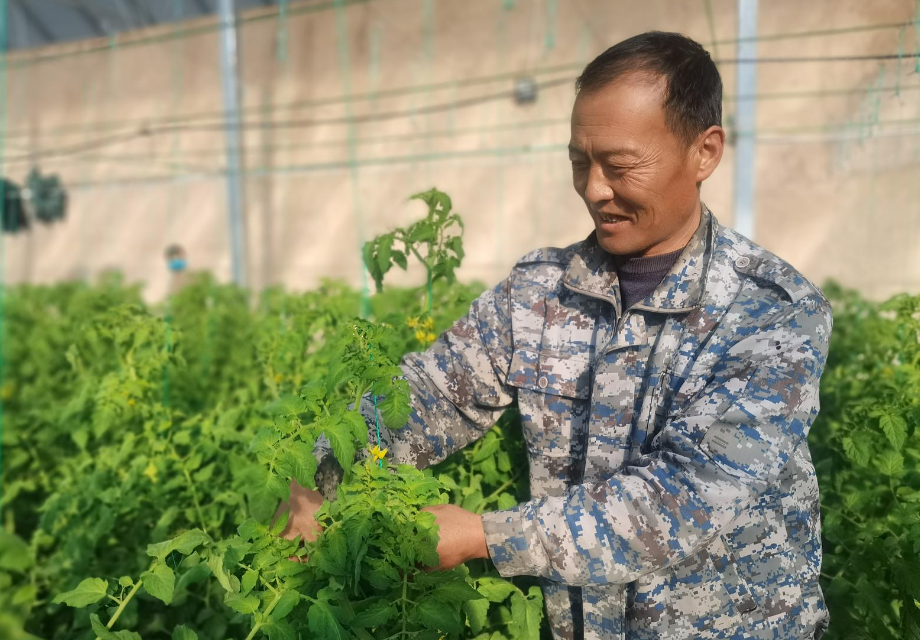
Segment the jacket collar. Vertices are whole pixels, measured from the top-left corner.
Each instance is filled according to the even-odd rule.
[[[718,223],[708,208],[703,204],[700,224],[666,276],[658,286],[649,296],[633,307],[665,313],[690,311],[699,305],[703,294],[706,273],[711,256],[714,236],[718,228]],[[592,233],[574,253],[563,278],[563,284],[571,290],[610,302],[621,315],[621,297],[616,269],[611,255],[601,248],[597,241],[596,233]]]

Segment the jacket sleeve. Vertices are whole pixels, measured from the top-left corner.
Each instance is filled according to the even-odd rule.
[[[504,410],[514,402],[514,389],[505,383],[512,351],[509,278],[474,301],[468,315],[459,320],[424,352],[406,354],[400,366],[410,387],[411,413],[407,425],[401,429],[390,429],[379,418],[381,447],[389,449],[387,459],[393,462],[410,464],[423,468],[441,461],[450,454],[482,436],[493,425]],[[332,496],[341,476],[341,469],[326,449],[322,438],[315,452],[320,461],[316,479],[321,492],[328,497]],[[369,427],[369,442],[375,443],[378,419],[372,399],[365,396],[360,407]]]
[[[687,558],[712,540],[774,482],[798,446],[806,447],[808,430],[819,410],[818,387],[825,363],[832,324],[831,309],[824,299],[813,295],[792,304],[756,332],[742,338],[727,350],[699,393],[680,414],[670,416],[652,442],[653,450],[602,483],[573,486],[565,495],[534,500],[511,509],[485,514],[484,524],[491,557],[502,576],[537,575],[576,586],[590,584],[623,584]]]

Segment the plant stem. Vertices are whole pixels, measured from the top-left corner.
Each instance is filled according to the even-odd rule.
[[[517,481],[520,476],[520,471],[517,471],[512,477],[483,499],[482,505],[483,507],[488,504],[498,496],[502,492],[510,486]]]
[[[246,638],[246,640],[252,640],[262,625],[264,620],[268,619],[270,614],[277,605],[281,598],[281,593],[275,595],[272,601],[266,609],[262,616],[262,621],[258,622],[252,629]]]
[[[119,606],[112,617],[109,621],[106,626],[107,629],[111,629],[123,611],[125,607],[134,596],[143,584],[143,580],[138,580]]]
[[[187,469],[183,468],[183,472],[192,494],[194,505],[203,531],[206,535],[208,533],[200,503],[194,484]]]
[[[403,571],[402,603],[402,635],[405,636],[406,632],[407,617],[406,612],[407,591],[407,587],[408,571]]]

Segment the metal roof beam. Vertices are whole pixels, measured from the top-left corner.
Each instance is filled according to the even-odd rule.
[[[204,0],[193,0],[193,2],[202,14],[203,15],[207,15],[213,12]]]
[[[56,37],[47,26],[33,11],[28,5],[26,0],[18,0],[16,3],[25,19],[47,44],[56,41]]]
[[[79,0],[75,0],[71,5],[95,34],[100,37],[109,35],[110,31],[105,26],[100,19]]]
[[[159,24],[156,18],[150,11],[143,0],[123,0],[128,4],[134,8],[134,14],[140,16],[143,20],[145,24],[139,26],[149,26]]]

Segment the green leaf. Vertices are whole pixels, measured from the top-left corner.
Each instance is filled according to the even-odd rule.
[[[75,608],[82,608],[100,601],[107,596],[108,585],[107,581],[97,578],[87,578],[80,582],[78,586],[73,590],[57,595],[52,602],[56,604],[62,603]]]
[[[228,594],[225,599],[225,604],[235,611],[245,615],[250,615],[258,611],[261,603],[260,599],[254,595],[249,595],[245,596],[238,594]]]
[[[907,424],[904,418],[897,414],[885,414],[880,417],[880,426],[888,439],[897,450],[901,450],[907,437]]]
[[[443,602],[433,598],[425,597],[419,603],[415,610],[415,614],[422,625],[429,629],[451,634],[459,634],[462,630],[460,617],[456,607],[452,606],[446,606]]]
[[[871,453],[867,440],[863,434],[855,433],[852,437],[848,436],[843,438],[842,442],[845,454],[847,458],[859,466],[867,466],[871,457]]]
[[[390,234],[391,235],[385,235],[378,238],[376,259],[379,271],[384,274],[390,269],[390,260],[391,250],[394,240],[394,236]]]
[[[255,586],[258,580],[258,572],[250,569],[246,571],[246,572],[241,580],[241,595],[248,595]]]
[[[6,569],[20,573],[24,573],[32,566],[34,558],[28,544],[18,536],[0,530],[0,569]],[[3,494],[4,504],[8,498],[8,494]]]
[[[287,525],[291,514],[290,509],[282,513],[272,525],[271,530],[271,536],[279,536],[284,529]]]
[[[192,529],[181,534],[175,538],[162,542],[148,545],[147,550],[147,555],[155,557],[162,561],[173,551],[177,551],[184,555],[188,555],[198,547],[211,542],[211,537],[199,529]]]
[[[540,636],[540,620],[542,616],[542,598],[537,607],[537,602],[529,600],[519,593],[515,593],[512,597],[511,601],[512,615],[512,620],[517,627],[520,633],[520,637],[530,640],[539,640]]]
[[[300,603],[301,598],[298,592],[294,590],[290,590],[284,592],[271,614],[272,619],[277,621],[283,619],[290,614],[293,609]]]
[[[207,563],[213,574],[218,581],[225,590],[234,594],[238,592],[238,584],[235,584],[235,576],[230,575],[227,571],[224,565],[224,556],[213,552],[208,558]]]
[[[238,533],[244,540],[251,541],[259,537],[265,536],[268,532],[268,527],[252,518],[249,518],[238,527]]]
[[[147,593],[168,605],[172,602],[175,586],[175,575],[172,569],[164,564],[157,563],[148,571],[141,573],[140,578]]]
[[[326,640],[346,640],[349,636],[337,619],[330,607],[324,602],[315,602],[309,609],[307,614],[309,627],[314,637]]]
[[[117,631],[111,631],[102,623],[98,615],[94,613],[90,615],[90,620],[92,629],[96,635],[98,640],[142,640],[141,636],[135,632],[125,630]]]
[[[274,620],[264,624],[261,629],[270,640],[297,640],[297,635],[292,627],[288,622],[283,620],[277,621]]]
[[[383,399],[378,402],[378,406],[384,423],[389,429],[399,429],[406,425],[411,414],[410,397],[407,383],[403,379],[395,382],[392,390]]]
[[[470,628],[473,634],[478,634],[484,629],[488,622],[488,611],[491,603],[485,599],[467,601],[463,605],[463,609],[466,614]]]
[[[429,596],[447,604],[459,603],[472,600],[484,599],[484,596],[478,592],[466,582],[462,580],[455,580],[438,586]]]
[[[359,613],[349,622],[350,626],[355,627],[364,628],[382,626],[397,615],[397,609],[392,603],[379,601]]]
[[[324,433],[328,439],[332,448],[335,457],[344,470],[349,468],[354,464],[355,449],[352,437],[351,427],[343,420],[327,421],[324,425]]]
[[[357,410],[351,410],[342,415],[344,420],[351,430],[353,439],[363,445],[367,444],[368,440],[368,426],[362,414]]]
[[[499,603],[503,601],[518,590],[511,582],[497,578],[484,577],[479,579],[477,591],[491,602]]]
[[[880,471],[885,475],[890,477],[894,477],[902,475],[904,468],[904,461],[902,455],[894,451],[884,451],[879,457],[877,461],[877,465]]]
[[[172,640],[198,640],[198,634],[185,625],[180,625],[175,627],[172,633]]]
[[[401,269],[406,270],[408,265],[406,253],[398,250],[393,250],[391,256],[394,263],[398,265]]]

